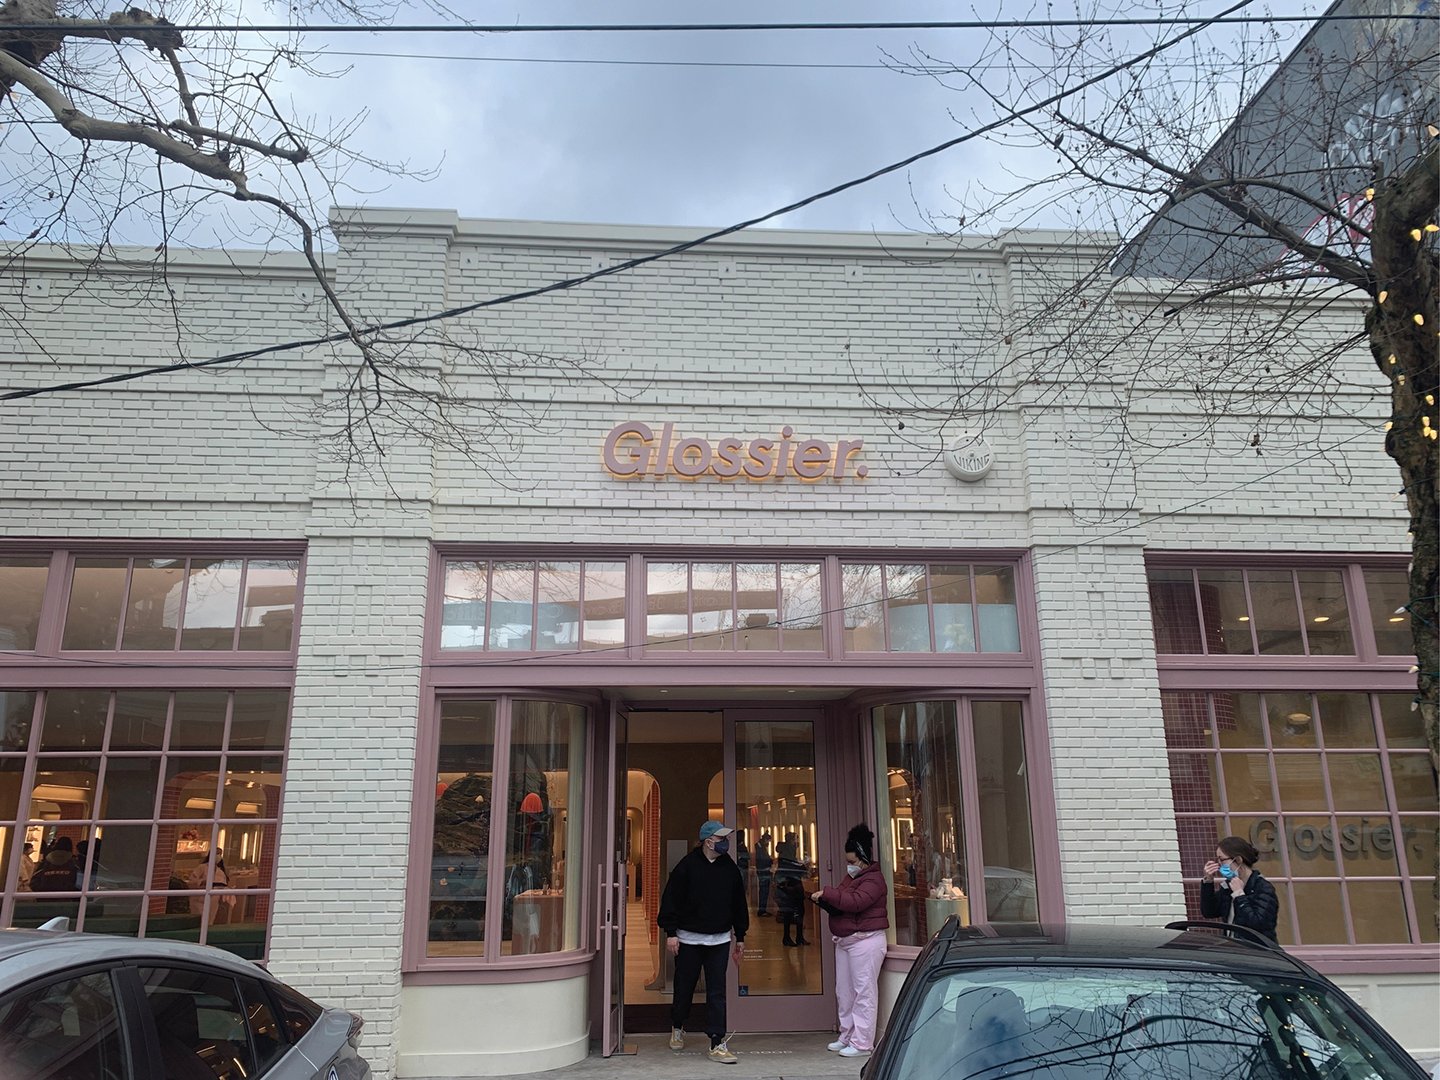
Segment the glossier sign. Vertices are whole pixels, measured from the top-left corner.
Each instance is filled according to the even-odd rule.
[[[731,437],[714,440],[682,434],[673,423],[663,423],[658,430],[642,422],[629,420],[615,426],[604,439],[601,464],[612,477],[624,480],[662,480],[672,477],[686,481],[715,480],[760,483],[794,479],[809,483],[865,479],[869,468],[855,460],[864,451],[863,439],[796,439],[793,427],[783,425],[777,436]]]

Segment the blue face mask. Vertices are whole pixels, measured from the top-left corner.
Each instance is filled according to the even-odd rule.
[[[1219,870],[1219,874],[1222,879],[1229,880],[1235,878],[1237,874],[1231,863],[1225,862],[1220,865]]]
[[[714,840],[713,849],[717,854],[723,854],[728,853],[730,846],[728,839]]]

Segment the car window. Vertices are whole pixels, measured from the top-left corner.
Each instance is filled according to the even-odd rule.
[[[292,1041],[297,1042],[318,1022],[323,1013],[323,1008],[289,987],[280,986],[275,988],[274,992],[282,1014],[283,1020]]]
[[[186,968],[139,967],[138,971],[147,1004],[154,1018],[164,1080],[247,1080],[256,1075],[255,1059],[249,1044],[248,1020],[234,977]]]
[[[33,1080],[129,1080],[133,1077],[109,972],[97,972],[19,989],[0,998],[0,1077]]]
[[[289,1043],[285,1029],[273,1010],[270,1000],[258,980],[241,977],[239,981],[245,1007],[247,1026],[259,1073],[263,1074],[288,1051]]]
[[[1405,1073],[1405,1065],[1368,1033],[1364,1020],[1335,990],[1288,979],[1239,973],[1019,964],[945,972],[926,986],[917,1011],[890,1035],[897,1049],[896,1066],[886,1080],[964,1080],[1022,1075],[1039,1080],[1146,1080],[1213,1075],[1238,1080],[1376,1080]]]

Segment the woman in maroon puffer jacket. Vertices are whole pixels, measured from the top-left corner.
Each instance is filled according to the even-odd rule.
[[[878,976],[886,953],[888,920],[886,881],[875,858],[874,835],[863,822],[850,830],[845,844],[846,876],[840,885],[815,891],[810,898],[830,914],[830,929],[836,949],[836,987],[839,1018],[839,1038],[827,1047],[845,1057],[863,1056],[873,1049],[878,1011]]]

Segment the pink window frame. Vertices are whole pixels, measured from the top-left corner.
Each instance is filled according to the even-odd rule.
[[[581,888],[578,902],[579,932],[575,949],[546,954],[502,955],[498,952],[503,906],[489,890],[488,883],[503,881],[508,821],[492,814],[488,859],[484,951],[481,956],[439,957],[427,955],[431,865],[429,854],[433,848],[435,774],[438,766],[440,705],[445,700],[494,700],[495,708],[493,791],[508,791],[512,726],[512,703],[517,700],[550,701],[581,706],[587,710],[584,745],[583,808],[592,806],[597,765],[596,714],[604,706],[598,695],[517,687],[489,687],[485,688],[452,688],[439,692],[425,691],[420,712],[411,818],[410,849],[413,854],[408,867],[402,949],[402,970],[410,982],[465,983],[540,981],[565,977],[587,969],[596,948],[595,928],[585,917],[591,908],[594,886],[584,868],[589,866],[588,830],[582,830],[580,853],[567,853],[567,859],[582,858]]]
[[[1047,924],[1060,924],[1065,918],[1055,794],[1048,731],[1042,693],[979,689],[960,689],[953,687],[863,694],[845,703],[858,709],[866,736],[865,765],[866,803],[888,827],[889,809],[881,801],[874,758],[874,709],[912,702],[954,701],[955,705],[967,876],[966,892],[972,898],[971,919],[978,924],[986,913],[977,763],[975,750],[973,703],[1019,701],[1025,752],[1027,788],[1039,920]],[[924,947],[890,943],[886,956],[912,961]],[[887,875],[893,894],[893,867]]]
[[[292,706],[301,627],[306,568],[305,541],[144,540],[140,539],[90,540],[28,538],[0,541],[0,555],[50,558],[34,650],[0,650],[0,690],[36,691],[37,717],[49,690],[152,691],[273,689],[290,691]],[[114,650],[62,650],[60,646],[75,558],[137,558],[156,557],[185,558],[290,559],[299,561],[291,642],[288,650],[181,651],[178,647],[172,651],[121,651],[119,647],[125,613],[123,596],[120,613],[122,624]],[[18,827],[12,840],[15,850],[7,880],[0,882],[0,915],[7,926],[17,894],[19,852],[25,830]],[[276,849],[283,838],[284,771],[289,759],[289,719],[287,715],[285,747],[282,751],[281,802],[274,819]],[[27,752],[21,792],[32,790],[38,757],[33,750]],[[231,822],[210,818],[213,842],[219,825]],[[149,822],[153,830],[166,822],[156,817]],[[270,936],[267,922],[264,953],[268,956]],[[129,896],[170,892],[146,889]],[[267,893],[273,911],[274,878]],[[109,751],[102,753],[102,773],[109,760]],[[237,602],[237,628],[243,596]],[[235,824],[255,824],[247,818]],[[167,729],[173,719],[167,712]]]
[[[1156,653],[1158,679],[1161,692],[1240,693],[1414,693],[1413,657],[1378,654],[1363,579],[1363,567],[1408,567],[1408,555],[1366,552],[1311,554],[1291,552],[1269,553],[1166,550],[1146,552],[1146,569],[1334,569],[1343,572],[1355,651],[1354,656],[1176,654]],[[1415,942],[1389,945],[1296,945],[1292,951],[1324,972],[1343,973],[1433,971],[1440,946]],[[1381,751],[1387,799],[1395,806],[1388,752]],[[1405,863],[1397,858],[1406,890],[1415,879],[1404,875]],[[1267,758],[1273,779],[1274,763],[1267,730]],[[1219,811],[1212,815],[1193,813],[1176,816],[1227,818]],[[1407,898],[1407,917],[1413,925],[1417,916]],[[1184,753],[1188,748],[1167,746],[1167,752]],[[1346,908],[1347,936],[1354,936]],[[1377,725],[1379,745],[1384,746],[1383,730]],[[1279,818],[1287,813],[1281,806],[1274,815]],[[1387,812],[1397,822],[1398,809]],[[1191,748],[1188,752],[1219,753]],[[1314,816],[1332,815],[1328,809]]]

